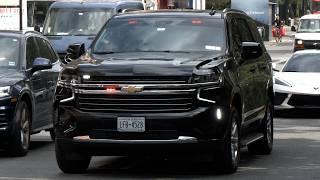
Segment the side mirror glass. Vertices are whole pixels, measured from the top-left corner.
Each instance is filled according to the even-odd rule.
[[[66,63],[67,62],[71,62],[73,60],[77,59],[82,55],[85,53],[85,45],[83,44],[72,44],[71,46],[70,44],[67,50],[67,54],[65,58]]]
[[[279,69],[276,68],[276,63],[272,63],[272,70],[278,72],[279,72]]]
[[[244,59],[252,59],[260,57],[262,54],[262,49],[260,43],[252,42],[243,42],[241,48],[241,57]]]
[[[296,27],[295,26],[291,26],[291,30],[292,32],[296,32]]]
[[[39,32],[40,32],[40,26],[39,25],[35,25],[34,27],[34,31]]]
[[[32,70],[34,72],[41,70],[50,69],[52,68],[52,63],[49,59],[43,58],[37,57],[39,58],[37,58],[33,61]]]

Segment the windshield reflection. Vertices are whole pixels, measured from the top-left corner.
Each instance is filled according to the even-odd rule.
[[[96,35],[100,29],[104,24],[112,15],[112,9],[80,9],[82,10],[76,9],[52,9],[49,15],[45,26],[44,33],[46,35],[56,35],[60,36],[71,35]]]
[[[0,36],[0,68],[16,68],[19,61],[20,39],[13,37]]]

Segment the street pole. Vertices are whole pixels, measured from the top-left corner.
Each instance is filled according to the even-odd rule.
[[[19,0],[19,10],[20,22],[19,20],[20,25],[18,26],[20,26],[20,30],[23,30],[23,25],[22,20],[23,22],[22,17],[23,19],[22,14],[22,8],[23,10],[22,5],[22,0]]]

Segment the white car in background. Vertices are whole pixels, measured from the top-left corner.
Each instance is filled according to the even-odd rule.
[[[294,44],[294,51],[296,51],[306,49],[316,49],[320,47],[320,14],[312,14],[310,15],[306,15],[302,17],[301,17],[297,30],[295,37]]]
[[[296,51],[284,66],[282,70],[278,72],[274,72],[274,76],[273,80],[274,82],[275,100],[275,110],[289,109],[296,108],[320,108],[320,50],[305,50],[301,51]]]

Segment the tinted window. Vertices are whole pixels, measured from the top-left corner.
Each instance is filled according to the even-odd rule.
[[[237,19],[232,19],[231,22],[231,26],[232,42],[233,48],[236,54],[234,55],[240,56],[241,42],[241,38],[238,26],[238,23]]]
[[[309,54],[297,54],[293,55],[286,65],[283,69],[283,72],[320,72],[320,54],[318,53],[311,53]]]
[[[105,23],[113,14],[113,9],[101,9],[95,8],[83,9],[63,8],[61,9],[53,9],[51,10],[44,28],[44,34],[47,35],[62,35],[60,36],[67,35],[96,35],[101,28]]]
[[[30,37],[27,39],[26,50],[26,61],[27,69],[31,68],[34,60],[38,57],[39,57],[36,43],[35,44],[35,40],[34,37]]]
[[[40,57],[45,58],[51,60],[51,62],[55,62],[55,59],[53,55],[52,54],[51,50],[47,45],[46,40],[45,40],[41,38],[37,37],[36,39],[37,41],[40,53]]]
[[[221,19],[210,19],[188,18],[142,18],[134,19],[114,19],[109,22],[104,30],[97,38],[96,42],[93,46],[93,53],[120,52],[154,51],[189,51],[187,52],[196,51],[218,53],[225,51],[225,34],[224,21]]]
[[[243,19],[237,19],[238,23],[239,32],[240,32],[241,41],[244,42],[254,42],[254,40],[252,36],[251,31],[249,29],[247,22]]]
[[[20,43],[20,39],[13,37],[0,36],[0,68],[4,67],[5,68],[16,68],[17,65],[19,61]]]

